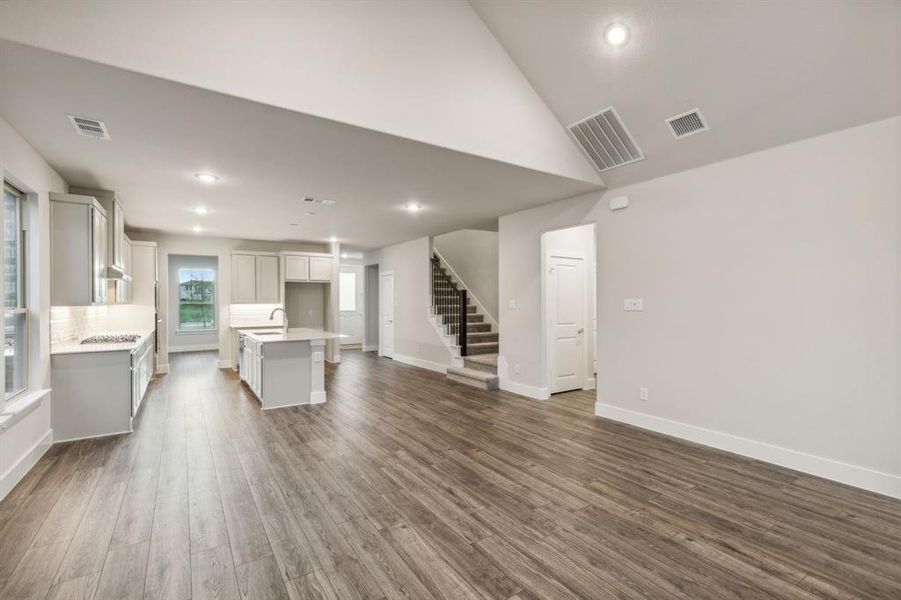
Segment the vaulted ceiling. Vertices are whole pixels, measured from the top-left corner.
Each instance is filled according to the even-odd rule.
[[[369,248],[466,227],[493,227],[497,216],[585,192],[656,177],[901,112],[900,2],[701,2],[438,1],[248,2],[151,1],[113,2],[80,0],[0,2],[0,113],[72,184],[116,189],[124,198],[130,227],[185,233],[198,223],[211,235],[278,240],[322,240],[335,235],[346,244]],[[646,155],[646,160],[597,174],[568,137],[565,126],[612,104]],[[708,120],[710,131],[677,142],[666,129],[664,118],[697,107]],[[111,141],[78,137],[66,118],[68,113],[100,119],[110,127]],[[614,21],[627,25],[632,37],[621,49],[603,43],[602,29]],[[203,187],[192,175],[207,170],[222,176],[217,184]],[[311,208],[300,201],[305,196],[328,198],[337,204]],[[409,201],[424,207],[415,215],[402,210]],[[201,218],[190,211],[200,204],[211,211]]]

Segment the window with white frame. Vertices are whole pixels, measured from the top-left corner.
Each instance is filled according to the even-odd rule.
[[[215,298],[215,270],[208,268],[180,268],[178,272],[179,316],[178,328],[180,332],[205,331],[216,329],[215,318],[216,309]]]
[[[4,337],[5,401],[24,391],[27,387],[27,362],[28,316],[26,305],[25,282],[25,233],[24,218],[25,194],[4,181],[2,216],[3,222],[3,283]]]
[[[339,277],[339,310],[342,312],[355,312],[357,309],[356,305],[357,299],[357,292],[356,288],[357,280],[355,272],[340,272]]]

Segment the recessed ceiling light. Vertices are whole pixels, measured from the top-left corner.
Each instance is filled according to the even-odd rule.
[[[616,47],[622,46],[628,42],[629,38],[629,31],[627,27],[619,23],[612,23],[604,30],[604,38],[609,45]]]
[[[338,241],[338,238],[335,236],[331,236],[329,239],[330,242],[334,242],[333,243]]]
[[[209,212],[207,208],[203,206],[198,206],[193,209],[193,210],[196,214],[201,215],[205,215]]]
[[[348,258],[348,254],[346,253],[342,253],[341,256],[343,258]]]
[[[289,223],[289,226],[296,227],[300,226],[299,225],[298,223]]]
[[[316,214],[315,212],[311,211],[307,211],[305,214],[309,216],[315,216]]]
[[[196,233],[199,233],[203,231],[203,228],[199,225],[195,225],[192,227],[192,231]]]
[[[211,173],[198,173],[194,176],[201,182],[209,184],[214,183],[220,179],[218,176]]]
[[[422,207],[418,204],[414,202],[410,202],[405,205],[405,209],[409,212],[413,212],[414,213],[420,211]]]

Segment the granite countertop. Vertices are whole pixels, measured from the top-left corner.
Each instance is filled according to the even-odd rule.
[[[110,343],[88,344],[81,344],[81,339],[74,338],[52,341],[50,355],[85,353],[126,351],[131,352],[135,350],[154,334],[154,330],[140,330],[136,329],[122,332],[104,332],[94,333],[91,335],[113,335],[123,333],[136,333],[142,336],[134,342]]]
[[[343,336],[339,334],[325,331],[320,329],[302,328],[290,328],[286,333],[279,331],[272,334],[258,334],[252,331],[243,331],[244,335],[259,342],[266,343],[288,342],[335,339]]]

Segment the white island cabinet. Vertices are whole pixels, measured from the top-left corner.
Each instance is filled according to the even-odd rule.
[[[324,382],[325,340],[340,338],[339,334],[316,329],[296,328],[287,330],[254,330],[244,331],[239,334],[243,339],[241,346],[241,378],[260,401],[264,410],[275,408],[321,403],[326,400]]]

